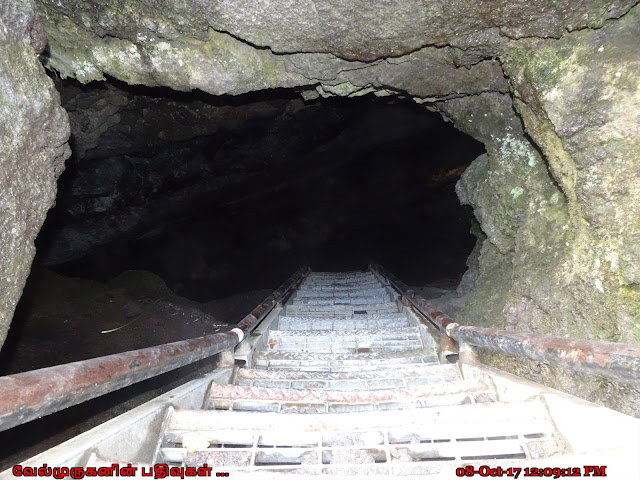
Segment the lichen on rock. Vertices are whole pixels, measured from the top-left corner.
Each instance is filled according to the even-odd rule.
[[[567,30],[600,27],[606,19],[622,16],[635,2],[631,0],[615,0],[607,2],[592,0],[577,2],[562,0],[531,2],[523,0],[497,0],[488,5],[462,0],[397,0],[381,3],[365,2],[342,2],[338,0],[316,0],[311,2],[300,0],[270,1],[239,0],[232,2],[213,0],[200,0],[192,2],[180,2],[173,0],[117,0],[101,1],[66,0],[62,2],[39,0],[43,10],[52,19],[71,18],[82,28],[95,32],[100,36],[133,40],[138,36],[155,35],[169,39],[187,37],[204,40],[208,29],[225,32],[249,45],[281,54],[304,52],[330,53],[344,59],[370,61],[382,58],[399,57],[430,45],[442,46],[458,39],[470,46],[478,33],[491,29],[499,30],[501,35],[511,38],[531,37],[558,38]]]
[[[536,297],[536,292],[547,287],[545,276],[565,246],[567,208],[560,191],[551,179],[544,162],[537,150],[525,137],[521,122],[514,110],[510,96],[493,93],[450,100],[436,105],[447,117],[455,121],[458,128],[483,141],[488,152],[474,161],[461,178],[456,189],[461,202],[472,206],[483,233],[476,288],[461,313],[461,320],[475,325],[504,327],[512,329],[536,331],[537,317],[544,315],[531,299]]]

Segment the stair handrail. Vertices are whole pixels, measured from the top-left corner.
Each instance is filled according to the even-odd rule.
[[[603,341],[597,341],[531,333],[510,331],[491,328],[460,325],[405,284],[382,266],[377,264],[371,264],[369,268],[374,273],[385,279],[445,336],[459,343],[471,345],[507,355],[521,357],[551,365],[558,366],[578,372],[599,376],[614,380],[640,385],[640,345]]]
[[[153,377],[234,348],[266,317],[273,308],[282,303],[299,285],[308,274],[309,268],[305,265],[296,272],[229,331],[191,339],[39,369],[0,377],[0,432],[5,430]]]

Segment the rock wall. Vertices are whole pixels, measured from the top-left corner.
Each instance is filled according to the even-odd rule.
[[[513,88],[516,109],[523,119],[526,130],[545,156],[550,173],[566,199],[568,213],[566,251],[556,262],[555,269],[560,280],[555,296],[565,296],[567,307],[555,330],[562,334],[580,333],[589,337],[628,342],[640,342],[640,242],[640,139],[637,133],[640,126],[640,51],[636,48],[640,23],[640,9],[636,7],[621,19],[608,23],[599,30],[587,30],[568,34],[558,41],[532,40],[521,42],[512,50],[505,63]],[[541,299],[540,306],[550,305],[550,299]]]
[[[640,225],[640,141],[637,134],[640,124],[640,82],[636,74],[640,65],[640,54],[634,46],[640,26],[640,12],[637,6],[621,19],[606,23],[601,29],[568,33],[558,40],[525,39],[498,47],[513,95],[484,94],[435,104],[459,128],[484,142],[488,154],[477,159],[467,170],[456,188],[461,202],[472,206],[484,234],[480,236],[480,257],[474,274],[476,288],[459,315],[463,323],[556,335],[632,343],[640,342],[638,229]],[[483,353],[484,360],[589,399],[605,403],[639,417],[639,389],[578,375],[532,363]]]
[[[528,39],[510,43],[502,56],[505,72],[510,80],[515,111],[521,117],[526,134],[538,151],[531,151],[528,164],[540,165],[543,159],[545,172],[519,171],[512,182],[496,185],[496,179],[509,172],[520,155],[489,154],[489,159],[478,159],[459,184],[460,199],[473,205],[487,238],[482,247],[478,287],[463,312],[464,320],[535,332],[632,343],[640,343],[640,285],[639,272],[640,206],[640,93],[638,35],[640,28],[640,11],[637,6],[619,20],[606,23],[601,29],[567,33],[557,40]],[[491,356],[489,361],[592,400],[602,402],[639,417],[640,389],[576,375],[536,364]],[[454,115],[461,127],[476,136],[462,114]],[[506,221],[494,218],[504,212],[506,196],[512,195]],[[495,132],[491,142],[500,141],[504,135]],[[523,215],[518,209],[519,201],[527,212]],[[513,230],[519,218],[525,220]]]
[[[479,96],[450,100],[435,106],[448,117],[454,119],[459,128],[483,142],[488,153],[476,159],[465,172],[456,188],[461,203],[471,205],[482,230],[479,269],[474,291],[461,314],[460,321],[472,324],[541,332],[539,320],[550,321],[550,313],[541,312],[534,300],[543,295],[553,298],[555,285],[548,276],[553,270],[559,256],[565,255],[568,217],[565,198],[550,177],[545,163],[540,154],[525,137],[522,123],[514,110],[510,95],[486,94]],[[557,307],[560,315],[564,312],[560,304],[545,306],[548,311]],[[547,327],[545,333],[553,333]]]
[[[6,337],[16,305],[22,293],[35,251],[33,242],[46,216],[47,211],[54,203],[56,191],[56,180],[64,168],[64,162],[70,152],[67,142],[69,135],[69,126],[66,113],[60,106],[59,97],[37,58],[37,51],[41,51],[45,45],[43,30],[34,12],[32,2],[25,0],[17,1],[1,0],[0,5],[0,120],[0,265],[0,347]]]
[[[168,90],[163,97],[149,89],[137,91],[106,84],[84,87],[76,82],[57,82],[62,98],[62,106],[68,111],[73,137],[71,141],[73,155],[67,163],[68,171],[61,177],[56,207],[52,212],[38,243],[38,261],[45,265],[57,265],[82,257],[96,247],[118,240],[125,242],[153,231],[162,230],[163,225],[192,210],[202,208],[204,201],[216,193],[221,198],[226,191],[241,187],[254,177],[265,173],[265,159],[258,154],[260,146],[242,148],[240,137],[245,141],[252,140],[251,135],[262,138],[261,131],[274,123],[287,109],[303,103],[301,99],[288,97],[234,104],[217,104],[204,98],[172,96]],[[334,117],[318,119],[316,134],[320,135],[322,127],[336,122]]]
[[[270,88],[319,87],[322,93],[346,96],[368,93],[377,87],[383,95],[385,86],[420,97],[473,94],[485,91],[505,91],[507,86],[499,63],[491,58],[469,59],[461,69],[456,62],[457,50],[449,46],[422,48],[413,40],[402,41],[403,47],[391,56],[407,53],[402,58],[385,58],[384,53],[373,54],[372,38],[366,34],[377,35],[376,28],[362,28],[368,21],[359,7],[367,8],[378,24],[385,22],[385,15],[365,2],[347,7],[351,13],[339,21],[350,25],[331,34],[326,28],[343,7],[340,2],[315,2],[316,7],[327,4],[326,20],[318,17],[312,30],[303,19],[314,16],[314,4],[306,2],[275,2],[271,4],[247,4],[244,8],[222,2],[205,1],[185,3],[168,0],[159,3],[154,1],[66,1],[57,3],[41,0],[39,5],[49,42],[48,65],[56,69],[62,77],[73,77],[83,83],[111,76],[132,84],[167,86],[180,91],[202,90],[215,95],[243,93]],[[388,26],[397,32],[393,36],[405,35],[401,29],[411,22],[411,2],[393,2],[388,8],[402,8],[403,20]],[[260,25],[259,30],[269,34],[269,40],[254,38],[255,29],[249,28],[241,33],[236,30],[244,20]],[[271,44],[287,38],[285,32],[294,28],[298,33],[287,40],[299,46],[276,49]],[[320,38],[313,38],[313,30],[323,29],[322,37],[338,39],[344,46],[333,49]],[[418,36],[422,30],[415,24],[406,35]],[[237,24],[235,28],[222,23],[223,18]],[[615,6],[608,15],[615,15],[621,7]],[[449,32],[449,38],[457,38],[456,32]],[[381,37],[379,43],[386,44],[390,41]],[[291,54],[278,54],[285,50]]]

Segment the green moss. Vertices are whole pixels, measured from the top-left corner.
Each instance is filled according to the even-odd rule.
[[[546,91],[561,83],[567,72],[575,69],[575,45],[567,41],[560,43],[556,40],[541,40],[525,39],[520,41],[512,43],[503,59],[505,69],[514,77],[518,84],[526,84],[540,91]]]
[[[117,14],[122,14],[121,2],[117,0],[106,0],[102,2],[102,6],[104,7],[104,10],[107,10]]]
[[[264,78],[269,86],[273,88],[277,88],[281,82],[283,74],[285,70],[281,62],[271,61],[263,61],[259,64]]]
[[[479,277],[476,283],[476,288],[460,313],[461,322],[465,324],[486,327],[502,328],[506,325],[503,310],[506,300],[506,294],[511,287],[510,279],[512,275],[512,254],[502,255],[494,245],[484,240],[479,259],[480,271]]]
[[[128,69],[123,63],[121,59],[114,55],[109,55],[106,60],[104,70],[111,75],[117,78],[127,78]]]
[[[620,288],[619,297],[625,306],[630,315],[631,333],[631,337],[635,340],[640,343],[640,285],[628,285]]]

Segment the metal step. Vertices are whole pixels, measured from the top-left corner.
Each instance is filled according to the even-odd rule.
[[[285,307],[285,311],[286,315],[311,315],[315,316],[326,315],[334,315],[348,316],[387,313],[399,313],[398,303],[392,302],[384,303],[363,305],[312,305],[290,304]]]
[[[243,368],[236,371],[235,385],[271,388],[302,389],[337,390],[347,391],[360,390],[372,390],[387,389],[393,387],[406,387],[422,385],[433,385],[445,382],[454,382],[462,379],[459,368],[455,365],[408,365],[401,368],[383,368],[373,371],[337,372],[302,372],[283,370],[249,369]]]
[[[342,330],[334,331],[330,330],[310,331],[287,331],[273,330],[269,332],[268,341],[269,348],[274,351],[293,352],[336,353],[392,352],[404,351],[423,347],[420,331],[418,327],[406,327],[404,328],[368,330]]]
[[[339,292],[352,293],[360,290],[375,290],[383,288],[386,290],[387,288],[377,281],[368,281],[363,284],[333,284],[319,283],[301,284],[297,292],[301,291],[310,293],[314,292],[339,293]]]
[[[342,277],[330,277],[310,276],[302,282],[301,287],[314,286],[320,286],[324,285],[329,286],[347,286],[345,285],[357,286],[374,285],[379,286],[383,284],[373,275],[366,275],[362,276]]]
[[[282,316],[278,319],[277,328],[282,331],[326,330],[369,330],[385,328],[402,328],[410,326],[406,313],[387,313],[385,314],[357,314],[350,318],[346,318],[343,316],[326,316],[322,317],[308,316],[294,316],[290,315]]]
[[[388,295],[388,291],[385,287],[363,288],[334,288],[330,289],[326,288],[320,289],[310,289],[302,288],[297,291],[294,298],[322,298],[345,297],[372,297]]]
[[[302,288],[306,288],[310,286],[332,286],[341,287],[349,286],[353,287],[376,286],[384,285],[376,278],[372,276],[368,277],[354,278],[307,278],[301,285]]]
[[[355,296],[347,297],[343,296],[325,297],[321,298],[309,297],[295,298],[292,302],[293,305],[308,305],[313,306],[336,305],[334,306],[343,305],[363,306],[366,307],[372,304],[383,304],[392,301],[392,297],[388,294],[377,296],[378,297],[360,296]]]
[[[376,413],[358,412],[337,415],[315,414],[292,414],[216,411],[175,411],[170,415],[158,458],[159,462],[197,466],[207,463],[229,473],[252,473],[251,478],[261,478],[260,473],[276,478],[293,474],[333,476],[338,475],[384,475],[388,476],[446,474],[451,479],[456,466],[500,458],[502,462],[511,460],[545,458],[562,452],[564,448],[542,402],[535,400],[501,404],[481,404],[421,409],[418,416],[415,411],[381,411]]]
[[[339,284],[321,283],[302,284],[298,289],[304,292],[344,293],[353,293],[357,290],[363,291],[364,290],[375,290],[384,286],[377,281],[373,280],[369,282],[357,283],[343,283]]]
[[[362,278],[350,278],[334,279],[326,278],[322,279],[316,278],[307,278],[301,285],[301,287],[306,288],[310,286],[327,286],[344,287],[348,286],[357,287],[363,287],[368,285],[372,287],[378,287],[384,284],[374,277],[364,277]]]
[[[343,279],[376,278],[374,274],[368,271],[356,271],[352,272],[310,272],[308,276],[307,275],[307,280],[320,279]]]
[[[496,395],[491,386],[479,379],[472,379],[433,385],[425,385],[366,391],[314,390],[253,387],[221,384],[212,384],[206,405],[208,409],[289,413],[341,413],[359,411],[375,411],[479,403],[496,401]]]
[[[392,365],[421,364],[437,364],[438,360],[435,348],[423,348],[400,352],[386,353],[325,354],[317,353],[281,352],[277,351],[255,352],[253,358],[253,368],[296,369],[300,371],[321,371],[342,372],[362,369],[367,370],[377,369]]]

